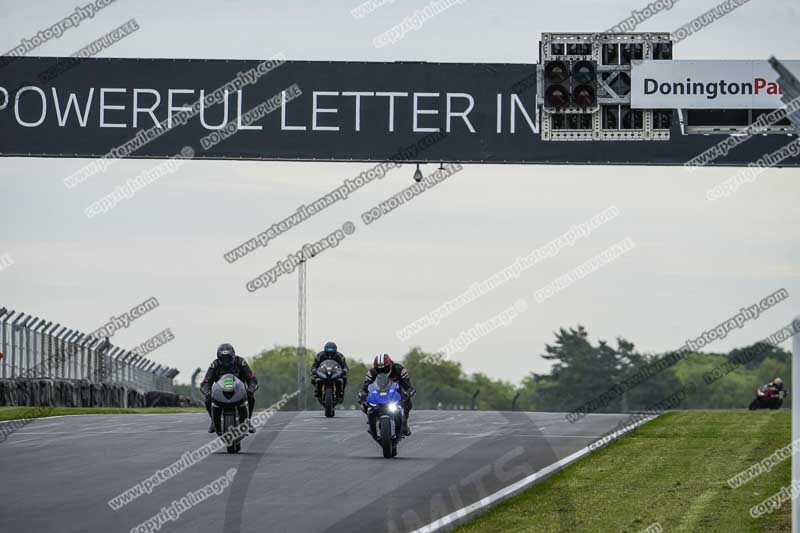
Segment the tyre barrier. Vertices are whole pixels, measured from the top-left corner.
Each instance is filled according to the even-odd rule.
[[[174,407],[178,406],[179,395],[172,393],[156,391],[151,391],[144,394],[144,401],[145,407]]]
[[[168,392],[150,392],[144,393],[118,385],[93,383],[85,380],[17,379],[0,379],[0,406],[84,407],[166,407],[191,406],[193,402],[189,398]]]

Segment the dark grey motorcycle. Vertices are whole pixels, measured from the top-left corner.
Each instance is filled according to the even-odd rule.
[[[212,418],[217,435],[227,434],[231,429],[248,421],[247,389],[244,383],[232,374],[224,374],[212,387],[211,393],[212,407]],[[241,448],[241,441],[247,433],[242,432],[242,434],[231,440],[227,448],[227,453],[238,453]]]

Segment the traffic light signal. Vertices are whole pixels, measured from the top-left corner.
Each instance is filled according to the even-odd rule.
[[[574,105],[581,107],[593,107],[596,101],[596,94],[597,78],[595,65],[589,61],[578,61],[573,64],[572,69],[572,75],[573,87],[572,92]]]
[[[572,105],[585,108],[594,106],[596,102],[597,75],[595,62],[586,60],[572,62],[558,60],[544,62],[544,106],[548,109],[561,109]]]
[[[568,64],[563,61],[550,61],[545,63],[544,72],[544,103],[546,108],[563,108],[569,105],[569,85],[568,81],[569,75]]]

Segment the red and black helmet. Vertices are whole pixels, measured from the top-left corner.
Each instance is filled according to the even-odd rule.
[[[373,366],[378,372],[390,372],[393,362],[389,354],[378,354],[374,359]]]

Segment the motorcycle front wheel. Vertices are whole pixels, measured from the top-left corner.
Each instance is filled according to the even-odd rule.
[[[236,425],[235,415],[232,413],[224,413],[223,416],[223,433],[226,433],[232,428]],[[240,450],[240,443],[238,440],[234,442],[233,441],[232,445],[226,447],[227,453],[231,454],[236,453]]]
[[[379,422],[380,424],[380,433],[382,449],[384,458],[393,458],[393,448],[391,424],[390,418],[381,418]]]
[[[329,418],[335,416],[335,409],[334,404],[333,391],[331,387],[326,387],[324,394],[323,402],[325,410],[325,416]]]

